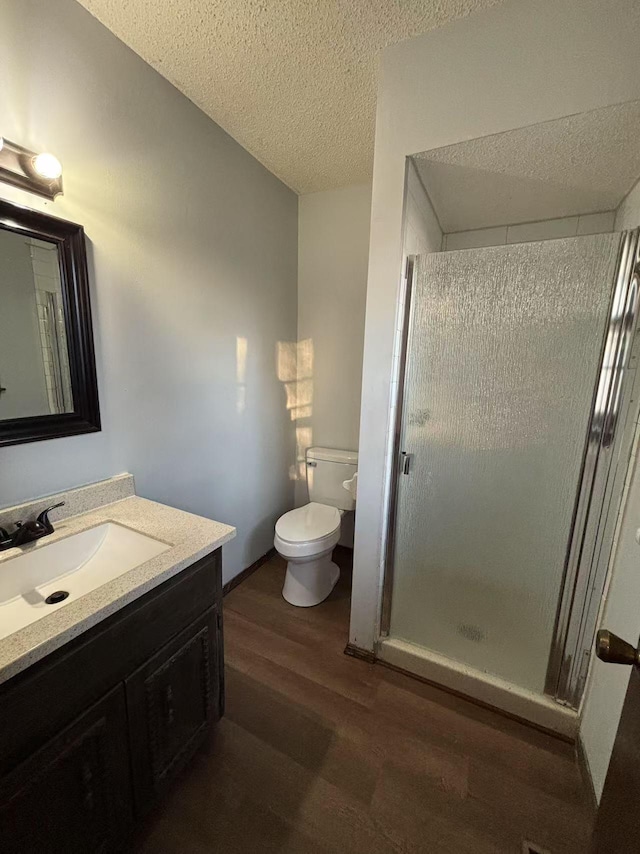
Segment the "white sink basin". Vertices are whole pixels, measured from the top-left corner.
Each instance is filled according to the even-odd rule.
[[[0,562],[0,639],[7,636],[90,592],[167,550],[170,546],[153,538],[112,522],[108,522],[50,544],[40,543],[27,549],[20,555]],[[68,592],[68,596],[55,604],[47,604],[46,598],[59,591]]]

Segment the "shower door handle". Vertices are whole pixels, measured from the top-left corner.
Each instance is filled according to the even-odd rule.
[[[402,451],[400,455],[400,470],[401,474],[405,475],[409,475],[413,456],[412,454]]]

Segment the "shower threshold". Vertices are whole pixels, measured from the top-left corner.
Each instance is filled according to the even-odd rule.
[[[397,638],[388,637],[380,640],[377,652],[378,660],[445,689],[460,694],[489,707],[571,741],[576,739],[578,727],[578,716],[577,712],[558,703],[550,698],[519,687],[505,680],[461,663],[420,646]]]

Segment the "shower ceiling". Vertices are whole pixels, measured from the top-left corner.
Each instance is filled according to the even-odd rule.
[[[413,160],[445,233],[614,210],[640,177],[640,101],[633,101],[423,152],[414,156]]]

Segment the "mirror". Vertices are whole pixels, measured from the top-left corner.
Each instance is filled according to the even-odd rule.
[[[0,229],[0,287],[3,308],[0,314],[0,416],[3,420],[24,417],[73,412],[66,329],[62,298],[62,288],[56,244]]]
[[[0,201],[0,444],[11,444],[99,430],[100,426],[88,287],[84,233],[81,226]]]

